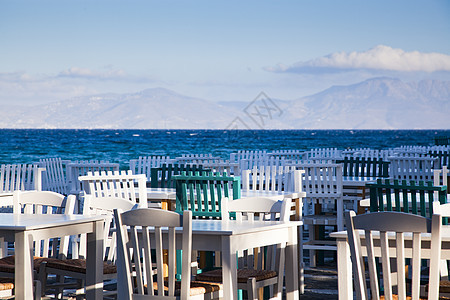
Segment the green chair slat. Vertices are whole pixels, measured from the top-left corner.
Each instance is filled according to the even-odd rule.
[[[392,194],[394,195],[395,211],[402,211],[414,214],[420,214],[425,217],[431,217],[433,212],[432,205],[432,201],[438,201],[443,204],[447,199],[446,195],[447,187],[445,186],[433,186],[433,182],[427,182],[419,181],[419,182],[402,180],[401,184],[397,179],[392,181],[388,179],[378,179],[376,183],[367,184],[370,190],[370,212],[383,211],[393,211]],[[386,200],[386,206],[384,203],[383,199],[385,194]],[[403,208],[401,208],[401,201],[403,201]]]
[[[203,172],[212,173],[211,169],[204,168],[200,165],[191,165],[171,164],[167,165],[165,164],[160,167],[156,168],[151,168],[150,173],[151,171],[151,179],[150,186],[153,188],[176,188],[174,179],[173,181],[173,176],[181,174],[183,172]]]
[[[355,158],[351,157],[346,157],[342,160],[338,160],[335,162],[343,164],[343,176],[368,177],[382,177],[386,178],[389,177],[389,162],[385,161],[381,159],[362,158],[358,157]]]

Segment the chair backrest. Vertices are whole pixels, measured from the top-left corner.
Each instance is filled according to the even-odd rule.
[[[67,180],[69,187],[69,193],[74,194],[78,194],[83,191],[84,188],[82,183],[79,179],[80,175],[81,176],[87,175],[90,171],[91,173],[98,172],[119,171],[119,163],[111,163],[103,161],[81,161],[77,162],[72,162],[67,165]]]
[[[228,198],[224,199],[222,209],[222,219],[225,222],[237,222],[238,224],[272,221],[278,220],[283,221],[289,221],[289,211],[291,199],[285,199],[281,201],[257,197],[232,200]],[[258,269],[271,270],[277,272],[277,276],[279,288],[283,286],[283,276],[285,264],[284,260],[286,243],[282,243],[263,247],[238,251],[238,267],[241,269]],[[234,220],[230,220],[230,216]]]
[[[422,182],[410,181],[409,183],[405,180],[401,181],[385,179],[387,180],[378,179],[376,183],[370,183],[366,185],[370,190],[370,212],[385,211],[400,211],[415,214],[419,214],[425,217],[430,217],[433,213],[433,201],[438,201],[443,204],[446,203],[446,186],[433,186],[433,183],[430,181],[426,183]]]
[[[121,211],[127,211],[133,209],[137,203],[127,199],[114,197],[94,198],[90,195],[85,195],[84,200],[83,215],[101,215],[106,216],[103,233],[104,248],[103,253],[105,261],[112,262],[116,260],[116,232],[115,223],[113,220],[113,210],[117,209]],[[86,236],[84,233],[80,238],[80,244],[73,243],[72,254],[73,258],[86,257]]]
[[[42,190],[42,172],[46,170],[37,166],[39,165],[25,164],[2,164],[0,167],[0,192],[12,192],[16,190]]]
[[[306,197],[303,199],[304,203],[304,207],[303,209],[304,215],[315,215],[315,204],[321,204],[323,209],[328,209],[335,213],[336,213],[338,230],[342,230],[344,225],[343,214],[344,209],[343,198],[343,189],[342,166],[341,164],[326,164],[305,164],[297,165],[297,168],[304,171],[302,174],[302,191],[306,193]]]
[[[448,151],[443,151],[433,150],[429,151],[429,156],[433,157],[437,157],[439,162],[440,167],[445,167],[443,166],[450,167],[450,149],[446,150]]]
[[[62,194],[67,195],[68,191],[68,186],[66,176],[66,164],[71,161],[64,161],[60,158],[47,158],[45,159],[39,159],[39,167],[45,168],[45,171],[43,173],[43,190],[53,191]]]
[[[303,157],[302,158],[303,160],[320,159],[341,159],[342,157],[342,150],[338,150],[337,148],[315,148],[317,149],[312,149],[309,151],[305,152]]]
[[[273,221],[277,220],[284,221],[289,221],[290,211],[289,213],[291,199],[286,199],[282,201],[274,200],[269,198],[257,197],[250,197],[242,199],[235,199],[235,200],[227,198],[223,199],[222,204],[222,220],[230,220],[230,213],[234,213],[234,217],[238,223],[245,221],[253,223],[254,222]]]
[[[230,161],[226,160],[217,160],[213,162],[205,162],[201,164],[202,167],[206,169],[210,169],[213,173],[219,173],[229,175],[240,176],[241,172],[238,163],[231,163]]]
[[[438,158],[430,157],[402,157],[389,157],[389,161],[391,162],[390,169],[390,175],[393,179],[404,180],[428,181],[433,180],[433,169],[438,168]]]
[[[117,231],[118,250],[123,258],[123,268],[118,269],[118,272],[122,272],[124,281],[122,285],[127,290],[118,290],[118,299],[133,299],[133,295],[149,295],[149,299],[166,299],[175,299],[176,269],[176,249],[182,249],[182,269],[180,299],[189,299],[189,292],[191,276],[192,230],[192,213],[188,210],[181,215],[174,212],[157,209],[145,208],[140,208],[121,213],[114,209],[114,215],[118,230]],[[182,244],[177,247],[176,242],[176,227],[182,227]],[[164,278],[164,260],[163,249],[167,249],[167,257],[168,277]],[[152,249],[156,249],[156,263],[152,256]],[[164,284],[165,280],[168,284],[165,292]],[[153,265],[157,265],[154,271]],[[153,298],[150,295],[159,296]]]
[[[61,214],[72,215],[74,211],[75,201],[76,200],[74,195],[70,195],[66,197],[64,195],[49,191],[14,191],[13,196],[13,214],[44,214],[48,215],[53,214]],[[34,256],[66,258],[67,256],[69,244],[69,236],[58,239],[48,239],[39,241],[35,241]]]
[[[354,283],[357,299],[380,299],[380,286],[378,276],[382,276],[385,299],[393,299],[394,285],[397,289],[398,299],[405,299],[409,293],[413,300],[419,300],[421,292],[421,279],[422,259],[430,259],[428,295],[428,299],[437,300],[439,293],[439,275],[441,248],[441,215],[432,215],[432,220],[420,216],[398,212],[381,212],[356,215],[354,211],[346,212],[346,224],[354,274]],[[408,286],[406,281],[406,259],[411,259],[411,282]],[[368,272],[370,280],[370,298],[366,285],[366,274],[364,256],[367,256]],[[431,233],[431,246],[423,245],[422,240],[422,233]],[[382,266],[382,272],[377,271],[377,263],[375,257],[380,257],[379,261]],[[412,242],[406,242],[409,233],[412,237]],[[362,248],[361,238],[365,239],[364,243],[366,251]],[[392,267],[393,261],[389,258],[395,258],[396,265]],[[379,238],[380,243],[374,242],[374,237]],[[359,230],[363,230],[365,234],[361,234]]]
[[[168,156],[141,156],[137,159],[134,159],[130,160],[129,166],[131,171],[135,174],[145,174],[147,178],[147,181],[151,182],[151,168],[156,168],[160,167],[164,164],[170,164],[174,162],[174,159],[172,159]]]
[[[448,166],[443,166],[442,169],[438,170],[433,170],[433,184],[436,185],[441,185],[448,186],[448,181],[449,171],[447,167]],[[448,189],[447,190],[448,192]]]
[[[251,170],[242,170],[242,189],[247,190],[257,190],[287,192],[299,192],[301,189],[301,176],[300,178],[301,171],[296,169],[294,166],[261,166],[259,167],[255,167]]]
[[[160,167],[151,169],[151,180],[150,184],[152,188],[175,188],[175,182],[172,176],[179,175],[183,172],[212,172],[208,169],[206,169],[202,166],[192,165],[170,164],[164,164]]]
[[[135,203],[139,203],[139,206],[148,207],[146,183],[146,178],[144,174],[133,175],[130,169],[127,171],[120,171],[96,172],[92,173],[90,172],[85,176],[80,176],[79,180],[83,182],[84,191],[86,195],[91,195],[94,199],[99,198],[106,198],[111,197],[127,199]]]
[[[337,160],[336,163],[343,163],[343,176],[368,177],[389,177],[389,162],[385,161],[381,159],[373,158],[375,159],[370,158],[350,157],[346,157],[342,160]]]
[[[211,154],[182,154],[181,158],[180,156],[175,158],[176,163],[181,165],[186,164],[194,164],[213,163],[221,159],[220,157],[214,156]]]
[[[192,211],[194,217],[217,218],[221,218],[221,210],[222,200],[225,198],[239,199],[241,190],[240,177],[228,176],[217,174],[214,175],[205,173],[201,174],[197,172],[195,173],[190,172],[175,176],[174,178],[176,182],[176,211],[180,213],[183,211],[188,210]]]

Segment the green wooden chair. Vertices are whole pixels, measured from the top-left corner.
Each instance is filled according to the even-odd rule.
[[[176,212],[181,214],[187,210],[192,211],[193,218],[214,218],[221,219],[221,211],[222,199],[240,199],[241,186],[240,177],[230,176],[218,173],[214,174],[204,172],[184,172],[180,175],[173,176],[176,183]],[[206,252],[202,251],[200,254],[199,272],[211,269],[220,262],[217,254],[214,258],[213,252]]]
[[[343,163],[343,176],[366,177],[389,177],[389,162],[385,161],[381,159],[373,158],[345,157],[344,160],[337,160],[336,163]]]
[[[400,211],[425,216],[423,217],[431,218],[433,211],[433,201],[438,201],[442,204],[446,203],[447,198],[446,196],[447,186],[434,186],[432,181],[426,182],[420,181],[417,183],[414,181],[409,181],[409,183],[405,180],[402,181],[385,179],[386,180],[378,179],[376,183],[367,184],[370,190],[370,212],[385,211]]]
[[[211,169],[206,169],[199,165],[193,165],[171,164],[163,164],[161,167],[151,168],[151,177],[150,186],[153,188],[176,188],[175,182],[173,176],[182,174],[182,172],[204,172],[211,173]]]
[[[176,189],[176,211],[181,213],[185,210],[191,210],[193,213],[193,217],[204,218],[221,218],[221,202],[224,197],[232,199],[240,199],[241,183],[240,177],[230,176],[218,173],[214,174],[206,171],[198,172],[183,172],[183,174],[174,176]]]

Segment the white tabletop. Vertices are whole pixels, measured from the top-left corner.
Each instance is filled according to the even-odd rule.
[[[64,225],[73,224],[78,224],[95,221],[104,220],[105,217],[99,216],[70,215],[72,216],[58,214],[52,215],[28,215],[8,213],[0,213],[0,230],[22,231],[27,230],[32,230],[41,229]]]

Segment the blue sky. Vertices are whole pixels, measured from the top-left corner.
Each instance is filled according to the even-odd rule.
[[[334,85],[352,84],[372,77],[383,76],[397,77],[407,81],[426,79],[450,80],[450,0],[351,1],[347,0],[275,1],[156,1],[44,0],[36,1],[0,0],[0,104],[31,105],[102,93],[129,93],[155,87],[164,87],[186,95],[217,101],[250,101],[262,91],[271,97],[288,100],[315,93]]]

